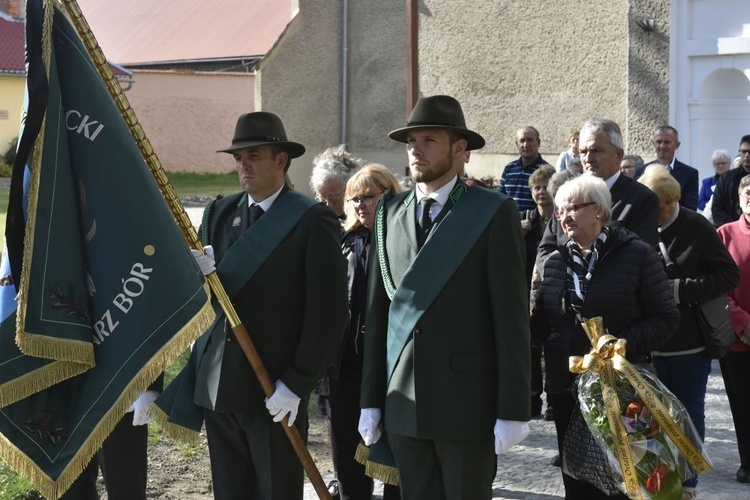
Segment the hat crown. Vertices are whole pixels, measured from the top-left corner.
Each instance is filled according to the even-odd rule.
[[[287,136],[281,119],[273,113],[260,111],[261,112],[253,112],[241,115],[237,122],[233,139],[232,144],[251,142],[287,142]]]
[[[460,103],[453,97],[441,95],[420,97],[410,115],[407,126],[428,126],[432,125],[436,126],[466,129],[466,125],[464,115]]]

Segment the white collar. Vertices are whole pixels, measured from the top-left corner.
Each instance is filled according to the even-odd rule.
[[[256,204],[262,208],[264,212],[267,212],[278,197],[281,191],[284,187],[284,183],[274,194],[273,194],[260,202],[255,202],[252,197],[248,193],[248,207],[253,204]]]
[[[622,173],[618,170],[614,175],[604,181],[606,186],[608,190],[612,190],[611,189]]]
[[[416,198],[416,202],[419,204],[423,198],[428,197],[433,198],[440,207],[445,206],[449,198],[450,194],[458,180],[457,176],[453,176],[451,180],[439,188],[429,195],[423,193],[418,183],[415,190]]]

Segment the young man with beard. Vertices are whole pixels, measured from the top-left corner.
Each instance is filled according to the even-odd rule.
[[[457,176],[467,152],[485,146],[480,134],[467,129],[460,103],[450,96],[432,96],[419,99],[405,127],[391,132],[390,138],[406,144],[411,175],[417,184],[413,190],[384,198],[379,204],[375,223],[368,295],[360,424],[360,432],[367,445],[379,440],[384,429],[399,469],[402,498],[491,499],[497,452],[502,453],[528,435],[529,403],[529,334],[526,279],[524,269],[525,254],[518,207],[509,196],[463,184]]]

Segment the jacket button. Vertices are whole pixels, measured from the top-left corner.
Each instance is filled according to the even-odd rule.
[[[226,338],[226,342],[228,343],[232,342],[232,337],[228,335]]]
[[[416,336],[420,334],[421,334],[421,329],[417,327],[413,331],[413,335]]]

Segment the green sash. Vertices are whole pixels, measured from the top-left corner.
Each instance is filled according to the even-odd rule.
[[[230,247],[217,267],[217,272],[230,298],[235,296],[297,224],[304,213],[318,202],[296,191],[288,191]],[[212,327],[195,342],[188,363],[156,401],[156,409],[154,413],[160,421],[169,436],[184,441],[196,441],[202,425],[204,409],[193,403],[197,377],[198,368],[212,333],[217,325],[224,320],[224,313],[214,300],[216,319]],[[248,196],[244,195],[239,205],[245,204]],[[218,345],[223,345],[223,337],[215,340]],[[220,336],[226,335],[222,327],[218,331]]]
[[[482,234],[506,198],[484,188],[470,188],[466,192],[433,231],[405,273],[393,296],[389,310],[387,342],[387,374],[389,380],[405,345],[422,315],[431,305]],[[377,224],[385,224],[380,217]],[[383,236],[388,237],[383,230]]]
[[[223,257],[216,270],[230,299],[235,296],[297,224],[304,213],[318,202],[296,191],[290,190],[260,218],[230,247]],[[246,204],[247,196],[244,196],[239,204]]]

